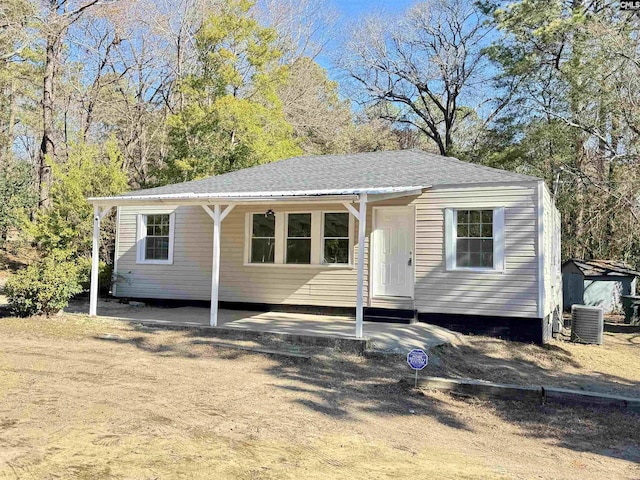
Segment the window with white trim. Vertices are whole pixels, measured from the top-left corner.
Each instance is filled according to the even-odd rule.
[[[156,213],[152,214],[138,214],[137,263],[164,264],[169,264],[173,263],[174,218],[174,213]]]
[[[349,264],[349,258],[350,242],[349,233],[350,213],[346,212],[338,213],[323,213],[323,226],[322,249],[323,258],[322,263],[327,264]]]
[[[352,236],[354,219],[352,215],[345,211],[329,211],[295,212],[273,211],[269,209],[267,213],[261,212],[247,212],[245,219],[245,265],[274,265],[296,267],[352,267],[351,262],[354,245]]]
[[[289,213],[287,217],[286,250],[285,262],[288,264],[311,264],[311,233],[312,217],[311,213]]]
[[[456,210],[456,267],[461,268],[493,268],[493,210]]]
[[[445,209],[445,230],[446,266],[448,270],[471,270],[504,271],[504,208],[498,207],[496,208],[470,209]]]
[[[272,212],[271,214],[253,214],[251,225],[251,247],[250,259],[251,263],[274,263],[275,257],[275,245],[276,241],[275,220],[275,216]]]

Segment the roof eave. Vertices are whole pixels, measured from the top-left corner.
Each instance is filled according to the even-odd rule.
[[[127,205],[134,206],[155,205],[159,204],[168,205],[187,205],[243,203],[288,202],[304,202],[308,201],[325,203],[332,202],[340,202],[358,200],[361,194],[369,195],[369,201],[375,201],[406,196],[418,195],[429,186],[411,186],[404,187],[368,188],[332,190],[296,191],[267,192],[209,193],[204,194],[198,193],[163,194],[149,195],[124,195],[108,197],[91,197],[86,200],[90,203],[96,205],[123,206]]]

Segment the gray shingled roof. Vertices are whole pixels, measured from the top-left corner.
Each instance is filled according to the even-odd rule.
[[[339,155],[304,156],[292,158],[203,179],[132,192],[125,196],[157,195],[243,193],[301,191],[344,190],[364,190],[368,189],[419,186],[424,187],[440,185],[503,182],[519,182],[540,180],[535,177],[464,162],[454,158],[436,155],[413,149],[405,150]]]
[[[565,262],[563,266],[569,263],[574,263],[577,268],[586,276],[606,276],[610,275],[629,276],[640,276],[640,273],[625,263],[609,260],[587,260],[571,259]]]

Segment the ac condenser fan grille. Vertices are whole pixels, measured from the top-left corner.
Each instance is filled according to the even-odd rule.
[[[594,344],[603,344],[603,310],[599,307],[593,307],[578,305],[572,305],[572,311],[571,334],[571,340],[576,342]]]

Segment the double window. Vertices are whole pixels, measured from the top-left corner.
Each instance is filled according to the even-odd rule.
[[[247,260],[252,264],[326,265],[349,265],[352,247],[350,234],[351,228],[351,218],[349,212],[316,212],[274,213],[270,211],[266,213],[250,213],[247,218],[247,230],[249,234]]]
[[[446,264],[447,270],[504,271],[504,207],[488,209],[445,209],[445,236]]]
[[[173,261],[174,213],[155,213],[153,214],[139,214],[137,221],[137,263],[166,264],[171,264]]]

